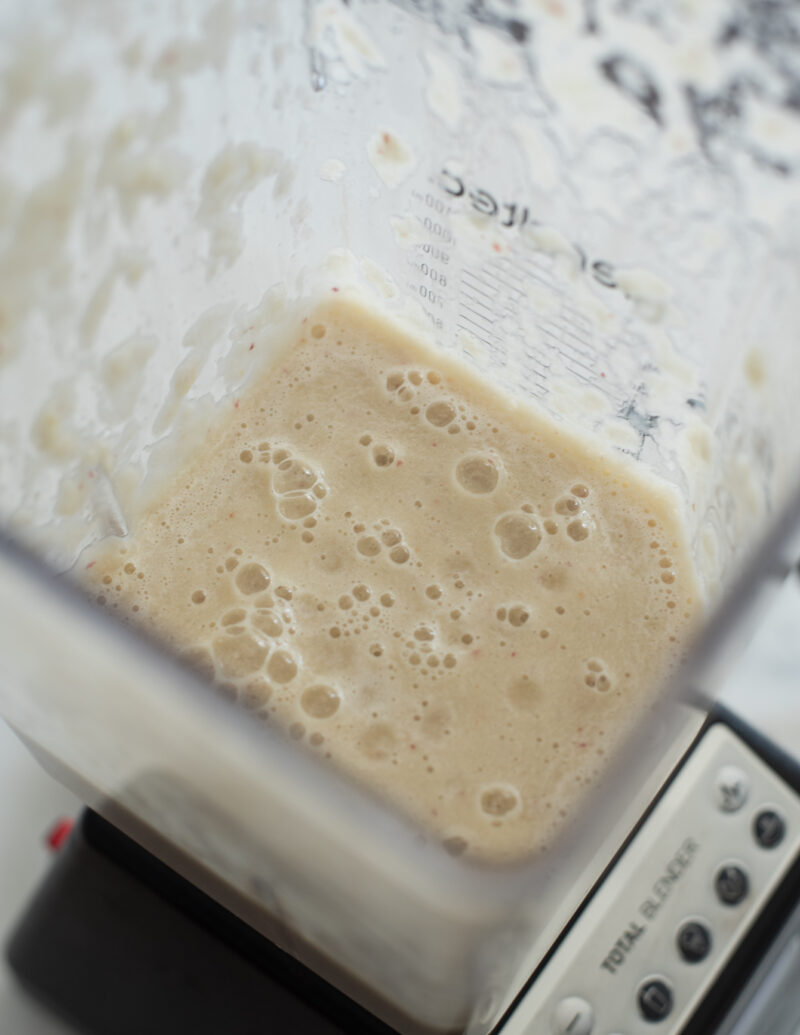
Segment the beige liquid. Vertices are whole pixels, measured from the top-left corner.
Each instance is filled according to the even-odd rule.
[[[511,404],[465,368],[445,360],[361,309],[340,302],[314,312],[277,364],[241,397],[162,500],[134,518],[132,535],[97,549],[86,574],[98,599],[177,648],[262,720],[276,723],[399,805],[443,838],[450,850],[506,861],[542,846],[652,700],[657,684],[681,651],[698,604],[697,583],[670,500],[613,457],[597,455],[559,424]]]

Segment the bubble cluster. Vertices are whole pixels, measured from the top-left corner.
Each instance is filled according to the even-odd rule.
[[[591,658],[586,661],[585,665],[584,684],[600,693],[606,693],[612,689],[612,681],[604,662],[597,658]]]
[[[293,454],[292,450],[284,446],[273,448],[268,441],[262,441],[257,445],[255,453],[252,449],[242,450],[239,455],[240,462],[251,464],[257,454],[258,462],[274,464],[276,468],[271,482],[280,516],[287,522],[312,521],[321,501],[329,491],[323,479],[310,463]],[[315,536],[306,528],[302,536],[304,542],[312,542]],[[314,414],[306,414],[306,420],[314,420]]]
[[[556,514],[565,519],[565,531],[569,539],[577,543],[588,539],[594,529],[594,521],[584,501],[589,497],[590,491],[587,485],[580,483],[572,486],[569,492],[559,497],[556,501],[553,508]],[[556,534],[558,527],[555,522],[551,522],[545,526],[549,534]]]
[[[521,604],[515,604],[507,607],[505,606],[498,607],[495,614],[498,620],[502,622],[508,621],[511,626],[515,628],[520,628],[526,624],[531,616],[531,612],[528,606]]]
[[[357,536],[356,543],[356,551],[363,557],[369,559],[377,558],[384,551],[391,562],[398,565],[405,565],[411,557],[411,551],[405,542],[403,534],[399,529],[376,524],[369,533],[362,523],[354,523],[353,529]]]

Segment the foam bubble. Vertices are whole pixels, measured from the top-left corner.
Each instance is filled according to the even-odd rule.
[[[441,588],[437,585],[433,584],[426,587],[425,593],[427,597],[433,600],[437,600],[441,597],[442,593]]]
[[[392,561],[397,564],[403,564],[407,562],[410,556],[410,550],[404,545],[398,545],[391,550],[389,556]]]
[[[589,493],[589,488],[582,484],[577,484],[572,487],[571,491],[573,495],[577,497],[584,498],[588,497]]]
[[[220,620],[220,625],[223,627],[235,625],[244,622],[247,616],[247,612],[241,608],[236,608],[225,613]]]
[[[372,452],[373,463],[379,468],[387,468],[393,464],[395,457],[394,450],[389,446],[385,444],[374,445]]]
[[[315,324],[311,329],[311,333],[312,337],[316,339],[320,339],[324,337],[326,333],[326,327],[321,324]]]
[[[354,586],[352,592],[355,599],[361,602],[368,600],[371,594],[369,587],[363,584]]]
[[[274,652],[270,658],[267,667],[268,675],[276,682],[282,684],[288,683],[296,676],[298,669],[297,663],[293,657],[288,651],[282,649]]]
[[[381,549],[379,541],[373,536],[363,536],[357,541],[356,548],[361,555],[368,557],[373,557],[379,554]]]
[[[256,562],[250,562],[240,569],[235,577],[236,587],[245,595],[252,595],[268,589],[270,582],[270,576],[264,567]]]
[[[275,490],[280,496],[287,493],[311,489],[317,480],[317,473],[306,463],[296,458],[287,457],[278,464],[278,469],[275,474],[273,483]]]
[[[480,495],[490,494],[496,488],[499,478],[499,474],[496,462],[490,457],[483,455],[471,455],[460,460],[456,467],[456,479],[463,489],[471,494]]]
[[[480,808],[485,814],[496,819],[508,817],[519,810],[521,803],[519,792],[512,784],[498,783],[483,789],[479,798]]]
[[[506,514],[497,521],[494,527],[494,533],[498,540],[501,551],[511,560],[521,560],[530,555],[540,545],[542,534],[535,519],[527,515],[517,514]]]
[[[257,671],[263,665],[268,653],[268,647],[249,633],[243,630],[241,635],[220,637],[213,642],[213,649],[216,660],[225,676],[236,678],[248,675]]]
[[[252,625],[267,635],[274,638],[280,636],[283,630],[283,625],[279,617],[272,611],[268,609],[259,609],[252,615],[251,620]]]
[[[253,454],[251,450],[245,449],[240,452],[239,458],[242,463],[248,464],[252,462],[253,458]]]
[[[340,696],[335,690],[328,686],[319,684],[305,690],[301,696],[300,703],[303,710],[309,715],[318,719],[330,718],[338,709],[340,705]]]
[[[443,840],[442,844],[446,851],[451,855],[456,857],[464,854],[468,847],[468,841],[464,838],[460,836],[452,836]]]
[[[563,515],[576,515],[580,510],[580,504],[577,499],[571,496],[567,496],[559,499],[555,504],[555,509],[558,514]]]
[[[194,604],[202,604],[206,599],[206,595],[204,591],[197,589],[192,594],[191,599]]]
[[[453,404],[446,400],[439,400],[430,404],[425,411],[425,419],[432,425],[436,427],[446,427],[456,416],[456,410]]]
[[[582,541],[588,538],[591,530],[589,524],[584,520],[576,519],[568,523],[566,530],[569,537],[577,542]]]
[[[525,605],[515,605],[509,609],[508,615],[508,619],[511,625],[515,627],[520,627],[526,623],[530,616],[530,611]]]
[[[384,545],[388,547],[394,546],[402,541],[402,534],[397,529],[387,529],[381,533],[381,539]]]
[[[278,509],[281,516],[287,520],[299,520],[313,514],[317,506],[317,501],[312,493],[302,492],[284,496],[278,503]]]

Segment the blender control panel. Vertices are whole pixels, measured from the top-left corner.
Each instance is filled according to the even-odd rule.
[[[800,845],[800,800],[793,790],[726,726],[720,723],[709,728],[500,1031],[504,1035],[677,1035],[712,986],[797,855]]]

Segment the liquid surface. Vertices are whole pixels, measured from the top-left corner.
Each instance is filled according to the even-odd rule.
[[[341,303],[315,311],[273,369],[250,387],[160,501],[132,519],[132,535],[98,547],[84,572],[97,599],[163,639],[263,721],[274,722],[393,801],[437,834],[451,851],[499,861],[518,858],[544,845],[643,711],[683,646],[697,605],[697,586],[679,526],[665,497],[616,459],[594,455],[563,427],[512,405],[475,376],[358,308]]]

